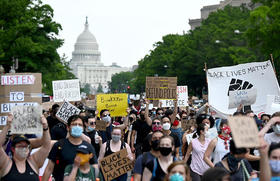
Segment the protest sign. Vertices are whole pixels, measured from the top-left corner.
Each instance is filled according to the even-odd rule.
[[[98,130],[102,131],[106,131],[107,122],[102,120],[96,120],[96,125],[95,129]]]
[[[71,80],[64,80],[52,81],[53,91],[53,98],[54,102],[73,101],[79,101],[81,100],[80,91],[79,79],[73,79]]]
[[[175,100],[177,97],[176,91],[177,87],[177,77],[146,77],[146,98],[150,100],[161,100],[165,99],[170,100]]]
[[[269,60],[264,62],[255,62],[251,63],[241,64],[234,66],[223,67],[210,69],[207,70],[207,74],[209,98],[209,104],[220,112],[226,114],[233,114],[236,110],[236,108],[229,109],[229,95],[233,92],[239,90],[243,90],[256,89],[257,91],[256,99],[255,103],[251,105],[251,109],[257,114],[265,110],[266,104],[266,95],[275,95],[280,96],[279,86],[271,63]]]
[[[98,94],[96,99],[97,103],[97,109],[100,114],[101,109],[102,110],[105,109],[109,110],[111,117],[124,116],[128,115],[127,114],[126,110],[128,106],[128,94]]]
[[[257,93],[257,89],[253,88],[251,89],[241,90],[229,91],[229,104],[228,108],[230,109],[239,107],[241,103],[243,106],[252,105],[256,102]]]
[[[266,107],[265,112],[267,114],[271,114],[271,115],[276,112],[280,111],[279,106],[280,108],[280,96],[274,95],[267,95]]]
[[[186,86],[177,86],[177,94],[178,98],[177,103],[178,107],[184,107],[188,106],[188,87]],[[174,107],[174,104],[173,100],[160,100],[162,105],[162,107]]]
[[[127,158],[127,150],[125,149],[123,149],[119,151],[112,154],[108,156],[103,158],[100,162],[102,172],[106,181],[109,181],[122,175],[133,169],[134,165],[134,162],[133,162]]]
[[[41,73],[18,73],[14,74],[1,74],[0,77],[1,81],[0,90],[0,128],[1,130],[6,123],[7,116],[14,106],[20,106],[24,105],[35,106],[41,104],[42,100],[42,96],[41,92],[42,88],[41,79]]]
[[[14,106],[11,111],[14,117],[12,122],[11,129],[12,134],[41,134],[42,132],[42,126],[41,121],[42,109],[40,105],[36,105],[38,106]]]
[[[70,103],[66,101],[60,106],[60,107],[56,114],[56,117],[61,121],[62,121],[67,124],[68,120],[69,117],[73,115],[79,115],[79,114],[81,110],[76,107]]]
[[[231,130],[234,142],[237,148],[242,148],[240,147],[246,148],[250,148],[259,147],[260,145],[260,143],[257,134],[258,136],[258,129],[254,119],[249,117],[243,116],[232,116],[228,118],[228,122]]]

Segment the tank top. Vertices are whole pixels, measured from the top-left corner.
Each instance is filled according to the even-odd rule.
[[[106,143],[106,145],[104,157],[105,157],[114,153],[116,153],[112,151],[110,145],[110,141],[112,140],[108,140]],[[121,145],[120,150],[124,148],[125,148],[125,144],[122,140],[121,143]]]
[[[19,173],[19,172],[13,159],[12,160],[12,166],[10,170],[7,175],[6,175],[0,179],[2,181],[34,181],[39,181],[39,177],[37,173],[33,171],[33,170],[30,166],[27,160],[26,161],[26,169],[24,173]]]
[[[222,159],[229,151],[229,144],[230,140],[227,141],[228,149],[225,149],[224,139],[223,141],[221,138],[217,137],[217,143],[215,149],[213,153],[213,163],[214,165],[222,160]]]
[[[205,143],[203,144],[200,143],[198,139],[199,138],[196,138],[192,140],[192,159],[190,167],[192,170],[194,172],[200,175],[204,175],[203,174],[206,170],[210,168],[205,162],[203,159],[204,155],[205,152],[210,142],[210,139],[205,138]]]

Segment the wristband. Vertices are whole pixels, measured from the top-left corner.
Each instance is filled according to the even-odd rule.
[[[48,126],[47,128],[43,128],[43,131],[46,131],[50,128]]]

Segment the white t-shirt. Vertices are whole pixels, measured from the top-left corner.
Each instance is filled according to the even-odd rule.
[[[267,143],[270,144],[273,142],[278,143],[280,142],[280,135],[275,134],[275,132],[271,132],[273,133],[269,133],[265,134],[264,138]]]

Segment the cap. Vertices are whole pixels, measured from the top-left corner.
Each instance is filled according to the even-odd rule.
[[[90,146],[83,143],[80,145],[79,145],[76,151],[80,153],[88,154],[93,153],[92,148],[88,147]]]
[[[17,135],[13,138],[12,143],[12,147],[13,147],[18,143],[22,141],[24,141],[28,143],[26,144],[30,144],[30,142],[26,136],[22,135]]]

